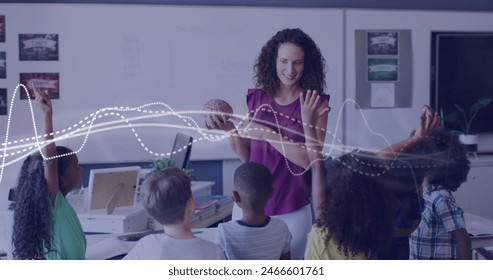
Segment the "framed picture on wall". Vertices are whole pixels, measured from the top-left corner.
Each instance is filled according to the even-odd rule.
[[[0,42],[5,42],[6,32],[5,34],[6,26],[5,21],[5,17],[4,15],[0,15]]]
[[[396,31],[368,31],[367,36],[368,55],[398,55],[399,37],[399,33]]]
[[[368,61],[367,73],[368,77],[368,81],[398,81],[398,58],[369,58]]]
[[[27,93],[31,97],[29,98],[34,99],[35,98],[34,91],[34,85],[38,90],[46,91],[50,94],[52,99],[60,99],[60,90],[59,73],[20,73],[20,83],[24,85],[28,89],[28,93],[25,92],[25,90],[21,90],[20,99],[28,99]]]
[[[59,60],[59,45],[58,34],[19,34],[19,60],[24,61],[55,61]]]
[[[6,52],[0,52],[0,77],[1,79],[5,79],[6,77]]]
[[[7,115],[8,102],[7,97],[7,89],[5,88],[0,88],[0,115]]]

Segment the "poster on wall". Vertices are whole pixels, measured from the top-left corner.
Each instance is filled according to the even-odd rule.
[[[7,96],[7,89],[5,88],[0,88],[0,115],[7,115],[7,109],[8,105]]]
[[[4,15],[0,15],[0,42],[5,42],[5,37],[6,37],[5,33],[6,30],[5,17]]]
[[[367,73],[368,77],[368,81],[398,81],[398,58],[368,58],[368,68]]]
[[[368,55],[398,55],[398,51],[399,33],[395,31],[369,31],[367,34]]]
[[[367,109],[412,107],[412,45],[411,30],[355,30],[355,46],[356,96],[357,108]]]
[[[32,100],[35,98],[34,91],[34,87],[42,91],[46,91],[50,94],[52,99],[60,99],[60,92],[59,73],[20,73],[20,83],[24,85],[28,89],[28,93],[26,93],[25,90],[21,90],[20,99],[28,99],[28,94]]]
[[[0,52],[0,79],[5,79],[6,77],[6,52]]]
[[[59,47],[58,34],[19,34],[19,60],[24,61],[55,61],[59,60]]]

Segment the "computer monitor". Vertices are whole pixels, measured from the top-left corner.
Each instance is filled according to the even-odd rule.
[[[108,215],[112,213],[114,208],[117,207],[133,206],[135,205],[138,181],[140,176],[140,166],[129,166],[127,167],[106,168],[100,169],[94,169],[90,170],[88,191],[89,191],[87,208],[89,211],[93,210],[106,208],[108,211]]]
[[[170,157],[170,160],[174,166],[182,169],[186,169],[188,167],[191,151],[192,146],[193,138],[183,133],[177,132]]]

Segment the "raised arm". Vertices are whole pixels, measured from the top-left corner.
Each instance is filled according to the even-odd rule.
[[[322,152],[324,145],[324,140],[321,141],[315,127],[307,125],[305,125],[304,129],[308,158],[311,164],[312,178],[312,196],[315,219],[319,219],[322,212],[321,207],[325,200],[325,173]],[[320,96],[312,92],[308,91],[307,93],[300,96],[302,119],[304,123],[316,123],[316,120],[323,117],[325,122],[327,122],[328,111],[330,110],[327,103],[327,107],[319,106],[320,102]]]
[[[404,153],[414,147],[421,142],[423,138],[427,136],[435,129],[439,126],[440,122],[440,118],[438,114],[429,106],[425,105],[420,115],[419,122],[419,127],[415,134],[378,152],[377,155],[381,158],[387,160],[392,160],[396,159],[398,155]]]
[[[51,199],[54,200],[58,191],[58,178],[57,161],[56,157],[57,153],[55,143],[53,140],[54,139],[53,130],[53,123],[52,119],[53,113],[51,98],[50,94],[46,92],[42,92],[35,88],[36,103],[37,103],[43,114],[44,136],[44,140],[51,143],[48,144],[44,143],[41,152],[44,158],[44,175],[47,185],[49,189]]]

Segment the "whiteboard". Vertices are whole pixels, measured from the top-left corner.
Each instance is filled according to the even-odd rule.
[[[222,134],[203,130],[203,118],[199,111],[206,100],[216,98],[227,100],[237,114],[245,114],[247,89],[254,87],[252,78],[254,61],[264,43],[280,29],[299,27],[311,36],[319,46],[327,62],[327,82],[333,108],[342,101],[343,11],[336,9],[176,6],[154,5],[78,4],[0,4],[2,13],[6,15],[7,39],[3,45],[8,57],[8,81],[0,81],[0,87],[8,87],[10,101],[21,72],[58,72],[60,76],[60,99],[54,101],[55,130],[66,131],[57,135],[71,136],[57,142],[77,151],[81,162],[110,162],[154,160],[171,151],[176,132],[180,131],[194,137],[192,160],[237,158]],[[59,34],[59,61],[19,61],[18,34],[39,34]],[[13,109],[9,140],[33,135],[33,127],[29,114],[28,100],[20,100],[17,92]],[[120,106],[131,109],[146,105],[138,111],[100,110]],[[83,130],[71,135],[67,134],[83,126]],[[2,116],[2,128],[6,126],[6,118]]]

